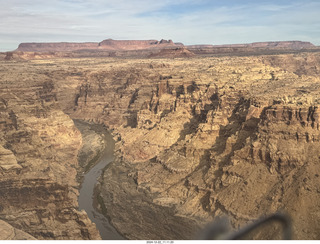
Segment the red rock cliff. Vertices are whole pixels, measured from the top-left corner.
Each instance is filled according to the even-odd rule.
[[[58,42],[56,43],[21,43],[16,51],[31,52],[38,52],[59,51],[71,51],[83,49],[97,49],[98,47],[98,43],[91,42],[85,43],[74,43],[62,42]]]
[[[176,44],[171,40],[165,40],[163,39],[159,41],[155,40],[120,40],[106,39],[99,43],[95,42],[77,43],[68,42],[46,43],[21,43],[16,51],[31,52],[44,52],[59,51],[63,52],[67,51],[86,50],[95,50],[99,49],[116,50],[136,50],[154,48],[160,48],[176,46],[184,46],[180,43]]]

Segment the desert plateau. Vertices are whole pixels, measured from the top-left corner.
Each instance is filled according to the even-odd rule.
[[[186,45],[168,40],[120,41],[107,39],[100,42],[76,43],[22,43],[14,52],[0,52],[0,239],[83,240],[116,239],[143,240],[185,240],[196,239],[198,234],[209,223],[220,217],[226,216],[230,223],[230,230],[235,231],[261,217],[278,212],[286,213],[292,220],[292,239],[320,240],[320,47],[301,41],[272,42],[232,45]],[[262,240],[281,239],[281,228],[277,225],[269,225],[248,235],[246,239]],[[107,230],[103,230],[104,223],[95,222],[94,216],[102,216],[108,223]],[[91,183],[90,194],[85,189]],[[90,213],[82,206],[90,206]],[[88,175],[95,170],[95,176]],[[104,160],[104,165],[96,168]]]

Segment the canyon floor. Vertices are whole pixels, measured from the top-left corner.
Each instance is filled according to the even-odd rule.
[[[320,143],[320,52],[305,52],[292,54],[219,57],[155,58],[142,59],[136,58],[46,58],[26,60],[0,60],[0,222],[0,239],[101,239],[98,231],[85,212],[79,210],[77,200],[82,173],[90,168],[93,160],[102,149],[103,139],[96,133],[91,134],[84,128],[81,133],[73,121],[80,120],[103,125],[111,132],[115,140],[115,159],[103,172],[96,190],[100,201],[98,206],[118,231],[127,239],[193,239],[205,225],[220,216],[228,216],[231,229],[236,230],[258,218],[278,211],[287,213],[292,218],[294,239],[320,239],[320,159],[319,155]],[[250,235],[248,239],[281,239],[278,225],[271,225]]]

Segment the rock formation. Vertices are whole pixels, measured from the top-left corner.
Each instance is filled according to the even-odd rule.
[[[158,52],[156,53],[152,53],[150,56],[149,54],[149,58],[157,58],[155,57],[162,58],[183,58],[192,57],[196,55],[185,48],[183,47],[184,48],[179,48],[171,49],[173,48],[162,49]]]
[[[94,42],[80,43],[67,42],[47,43],[21,43],[16,51],[27,52],[67,52],[79,50],[97,50],[101,49],[112,50],[135,50],[155,48],[163,48],[168,47],[183,46],[183,44],[178,43],[176,44],[171,41],[173,40],[166,40],[162,39],[161,41],[153,40],[119,40],[107,39],[98,43]]]
[[[0,218],[16,228],[24,231],[39,239],[98,239],[95,227],[87,218],[86,214],[77,210],[76,196],[78,184],[75,179],[79,166],[76,160],[81,143],[81,135],[70,118],[85,120],[106,125],[112,132],[116,141],[115,160],[104,172],[101,178],[98,191],[113,225],[126,237],[132,239],[191,239],[208,222],[221,215],[227,215],[234,229],[247,224],[258,217],[283,210],[292,216],[294,239],[319,239],[319,187],[320,183],[318,150],[320,145],[319,121],[320,87],[319,73],[320,63],[319,52],[297,54],[239,57],[204,57],[172,59],[127,59],[105,58],[32,60],[28,62],[1,61],[0,120],[0,171],[2,175],[0,191]],[[277,228],[270,226],[248,237],[254,239],[280,238]]]
[[[258,42],[242,44],[232,44],[214,45],[210,44],[190,45],[186,46],[189,48],[236,48],[247,48],[251,47],[258,48],[277,48],[298,49],[305,49],[312,48],[316,47],[311,43],[310,42],[296,41],[278,41],[276,42]]]
[[[318,54],[301,54],[280,56],[195,59],[175,61],[166,60],[132,61],[114,68],[117,61],[102,71],[89,72],[74,93],[74,107],[63,109],[74,118],[86,119],[105,124],[113,129],[118,142],[116,146],[117,161],[105,171],[100,190],[113,224],[127,237],[135,239],[172,238],[192,238],[197,229],[208,221],[223,214],[228,216],[235,229],[263,215],[283,210],[293,217],[295,239],[319,239],[316,214],[319,203],[317,197],[319,179],[317,175],[319,161],[316,151],[318,147],[318,108],[319,81],[316,73],[306,73],[311,75],[298,75],[275,65],[268,65],[268,60],[286,58],[291,64],[306,58],[305,70],[314,66],[319,67]],[[251,238],[276,238],[274,230],[268,229]],[[63,86],[70,87],[72,81],[64,79]],[[311,68],[314,72],[318,72],[318,68]],[[314,213],[311,219],[308,213]],[[298,209],[306,209],[298,213]]]
[[[214,55],[212,54],[236,55],[234,54],[241,55],[247,55],[252,54],[250,55],[272,54],[296,52],[300,52],[304,50],[314,50],[319,48],[309,42],[295,41],[281,41],[277,42],[260,42],[244,44],[239,44],[217,45],[192,45],[186,46],[189,50],[199,55],[204,54],[208,55],[209,54]]]
[[[42,52],[63,51],[71,51],[83,49],[97,49],[98,47],[98,43],[93,42],[83,43],[74,43],[62,42],[58,42],[56,43],[23,43],[19,44],[18,49],[15,51],[30,52]]]
[[[320,49],[309,42],[295,41],[263,42],[259,42],[246,44],[214,45],[191,45],[185,46],[181,43],[175,43],[171,40],[120,40],[107,39],[100,42],[74,43],[70,42],[44,43],[21,43],[17,49],[13,52],[6,52],[4,60],[22,60],[69,57],[136,57],[140,58],[153,57],[190,57],[196,55],[248,55],[290,53],[295,53],[303,51],[317,50]]]
[[[35,240],[35,238],[28,234],[24,232],[13,227],[4,221],[0,220],[0,240]]]
[[[172,47],[183,46],[183,44],[176,44],[171,40],[165,40],[163,39],[159,41],[155,40],[116,40],[108,39],[99,43],[98,47],[102,49],[121,50],[135,50],[146,49],[155,48],[160,49],[168,47]]]
[[[245,44],[239,44],[219,45],[215,45],[214,47],[245,47],[264,48],[278,48],[297,49],[303,49],[312,48],[316,47],[311,43],[310,42],[296,41],[278,41],[276,42],[257,42]]]
[[[62,112],[58,105],[56,91],[52,82],[40,69],[30,69],[21,63],[13,68],[6,67],[2,69],[0,99],[0,172],[1,176],[0,185],[0,218],[16,228],[26,232],[38,239],[98,239],[99,235],[95,227],[88,218],[85,212],[78,210],[77,197],[78,192],[76,179],[77,169],[77,154],[81,144],[81,136],[70,118]]]
[[[83,174],[88,172],[95,164],[97,160],[101,155],[106,146],[105,135],[97,127],[96,129],[94,125],[88,126],[88,124],[75,120],[75,125],[81,133],[82,137],[82,147],[78,154],[78,162],[81,169],[78,173],[78,178],[81,183]]]

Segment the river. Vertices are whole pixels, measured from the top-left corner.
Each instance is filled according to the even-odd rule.
[[[102,155],[98,160],[95,166],[88,172],[84,176],[83,181],[81,185],[80,192],[78,200],[80,209],[84,209],[87,213],[89,217],[96,225],[98,229],[103,240],[125,240],[115,229],[110,223],[107,218],[96,210],[93,206],[94,188],[103,170],[109,163],[113,161],[114,157],[114,147],[115,143],[111,134],[107,130],[103,129],[107,145]],[[99,127],[100,125],[94,125],[86,124],[89,126]],[[101,125],[100,131],[103,126]]]

